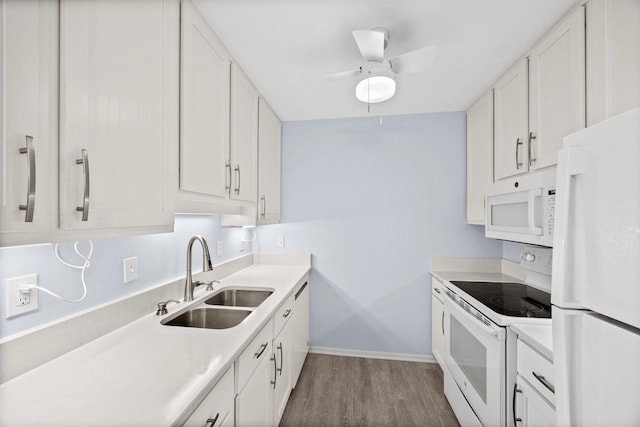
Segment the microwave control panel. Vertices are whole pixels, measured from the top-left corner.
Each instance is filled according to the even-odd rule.
[[[555,188],[544,188],[544,197],[543,208],[545,212],[544,219],[545,217],[545,222],[543,225],[543,232],[545,236],[553,236],[554,228],[555,201],[555,196],[556,192]]]

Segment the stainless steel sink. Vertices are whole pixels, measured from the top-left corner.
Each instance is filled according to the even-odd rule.
[[[206,300],[204,304],[213,305],[245,307],[256,307],[266,300],[273,292],[268,290],[257,290],[235,289],[227,289],[216,294]]]
[[[190,327],[212,329],[225,329],[233,327],[242,322],[252,311],[244,310],[221,309],[210,307],[212,308],[195,308],[184,313],[166,322],[161,322],[165,325],[172,326]]]

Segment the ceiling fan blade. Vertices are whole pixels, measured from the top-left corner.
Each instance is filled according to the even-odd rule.
[[[353,70],[335,73],[325,75],[325,79],[331,81],[354,77],[358,76],[360,73],[360,69],[355,69],[357,70]]]
[[[363,57],[369,61],[383,61],[385,44],[385,35],[384,31],[376,29],[371,30],[354,30],[352,33],[354,38]]]
[[[428,46],[389,59],[393,71],[397,74],[403,74],[429,71],[433,69],[435,65],[436,55],[436,50],[435,46]]]

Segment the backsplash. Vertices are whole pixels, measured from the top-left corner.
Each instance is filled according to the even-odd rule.
[[[80,271],[65,266],[56,259],[53,244],[0,248],[0,301],[2,314],[0,318],[0,338],[5,337],[98,306],[151,287],[173,281],[185,275],[186,267],[186,247],[191,236],[199,234],[206,238],[214,264],[251,252],[251,243],[245,243],[245,250],[240,252],[240,239],[251,240],[251,230],[221,227],[219,216],[189,215],[176,215],[175,231],[171,233],[98,240],[93,240],[94,248],[91,264],[86,270],[87,296],[82,302],[73,304],[60,301],[40,291],[37,311],[23,314],[9,319],[5,319],[5,279],[20,276],[37,273],[39,286],[45,287],[69,299],[78,299],[82,294]],[[139,280],[123,284],[123,259],[138,257]],[[64,243],[59,246],[60,257],[72,264],[82,264],[82,260],[73,252],[73,243]],[[193,255],[193,272],[202,270],[201,247],[195,243]],[[223,256],[216,256],[217,241],[223,241]],[[88,246],[86,242],[80,242],[80,251],[85,254]]]

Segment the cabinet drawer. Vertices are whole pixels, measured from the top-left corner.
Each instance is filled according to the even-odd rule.
[[[444,289],[445,287],[443,283],[442,283],[438,280],[434,278],[432,278],[432,292],[442,303],[444,296]]]
[[[555,402],[553,389],[554,387],[553,366],[552,362],[525,343],[521,340],[518,340],[517,347],[517,370],[519,375],[525,379],[543,396],[551,403]]]
[[[237,360],[238,380],[238,390],[242,389],[242,388],[253,372],[259,364],[264,358],[268,358],[271,352],[271,342],[273,338],[273,322],[271,319],[245,349]]]
[[[234,391],[234,367],[232,366],[224,375],[196,409],[185,423],[184,426],[202,426],[207,424],[207,420],[217,419],[217,422],[213,425],[218,426],[222,425],[222,421],[233,415]]]
[[[291,317],[293,310],[293,295],[290,295],[282,304],[279,308],[274,316],[274,335],[277,335],[285,324]]]

